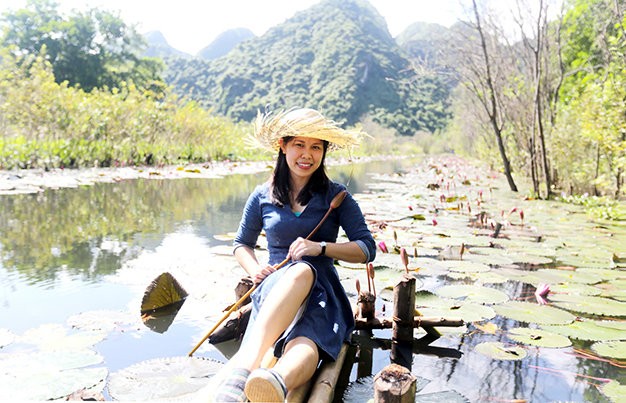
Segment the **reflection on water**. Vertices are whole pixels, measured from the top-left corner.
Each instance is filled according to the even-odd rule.
[[[180,265],[187,265],[187,258],[200,265],[209,248],[229,244],[213,237],[236,230],[244,203],[249,193],[267,178],[268,172],[252,175],[233,175],[220,179],[138,180],[115,183],[103,183],[75,189],[61,189],[33,195],[0,196],[0,326],[17,334],[45,323],[65,323],[69,316],[82,312],[102,310],[128,310],[138,313],[141,294],[153,276],[145,276],[136,266],[157,266],[170,258]],[[544,349],[530,359],[514,362],[496,361],[472,352],[475,345],[486,340],[508,342],[502,334],[483,337],[443,337],[429,346],[413,346],[414,357],[400,349],[396,352],[415,373],[431,380],[424,392],[450,389],[450,385],[474,401],[483,401],[496,396],[522,396],[537,401],[564,400],[597,401],[603,399],[592,384],[577,377],[575,373],[602,374],[615,377],[616,370],[598,361],[582,360],[559,349]],[[105,358],[107,368],[112,372],[144,360],[160,357],[184,355],[207,332],[207,328],[177,319],[173,322],[158,322],[158,328],[167,332],[121,332],[98,344],[96,348]],[[364,192],[369,181],[368,173],[387,173],[403,169],[409,161],[388,161],[329,168],[329,174],[336,182],[349,183],[352,193]],[[366,373],[369,368],[375,373],[388,364],[391,347],[382,342],[363,356],[369,361],[359,370]],[[217,281],[195,284],[187,278],[191,296],[202,292],[208,295],[207,299],[221,295]],[[500,287],[509,295],[527,295],[529,287],[516,282],[507,282]],[[117,281],[118,275],[135,271],[137,276],[133,285]],[[549,374],[539,368],[567,368],[566,372]],[[514,324],[498,317],[499,328],[512,328]],[[236,276],[229,266],[223,265],[224,276]],[[390,338],[388,332],[373,333],[382,340]],[[180,310],[195,309],[192,301],[186,303]],[[574,342],[576,348],[589,347],[589,343]],[[226,300],[213,300],[213,305],[226,305]],[[229,350],[220,353],[227,357],[233,352]]]

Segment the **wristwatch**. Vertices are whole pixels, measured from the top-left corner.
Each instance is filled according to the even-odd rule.
[[[320,256],[325,256],[326,248],[327,245],[325,241],[322,241],[319,243],[321,247],[321,251]]]

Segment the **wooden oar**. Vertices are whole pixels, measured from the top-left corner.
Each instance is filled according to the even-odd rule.
[[[196,350],[206,341],[217,328],[241,303],[247,299],[256,288],[258,284],[254,284],[251,289],[247,292],[234,304],[231,307],[226,313],[215,325],[189,353],[188,356],[191,357]],[[328,210],[317,225],[306,238],[308,240],[317,232],[333,210],[339,207],[347,195],[347,191],[343,190],[334,197],[331,202]],[[273,267],[277,270],[279,269],[289,262],[290,258],[288,257]]]

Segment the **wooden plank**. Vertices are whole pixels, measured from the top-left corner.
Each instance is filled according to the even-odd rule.
[[[309,398],[306,401],[310,403],[325,403],[332,402],[333,400],[335,389],[340,374],[347,355],[348,345],[344,342],[335,362],[325,362],[318,370],[317,375],[314,379]]]

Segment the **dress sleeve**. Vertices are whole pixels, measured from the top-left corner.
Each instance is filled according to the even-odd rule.
[[[261,193],[258,187],[248,198],[243,211],[242,218],[233,242],[233,251],[239,247],[244,245],[254,249],[259,235],[262,229],[263,222],[260,201]]]
[[[372,235],[365,221],[365,219],[359,205],[349,192],[338,209],[340,225],[346,234],[349,240],[357,243],[363,251],[366,256],[366,262],[370,262],[374,260],[376,256],[376,245]],[[338,191],[345,190],[343,186]]]

